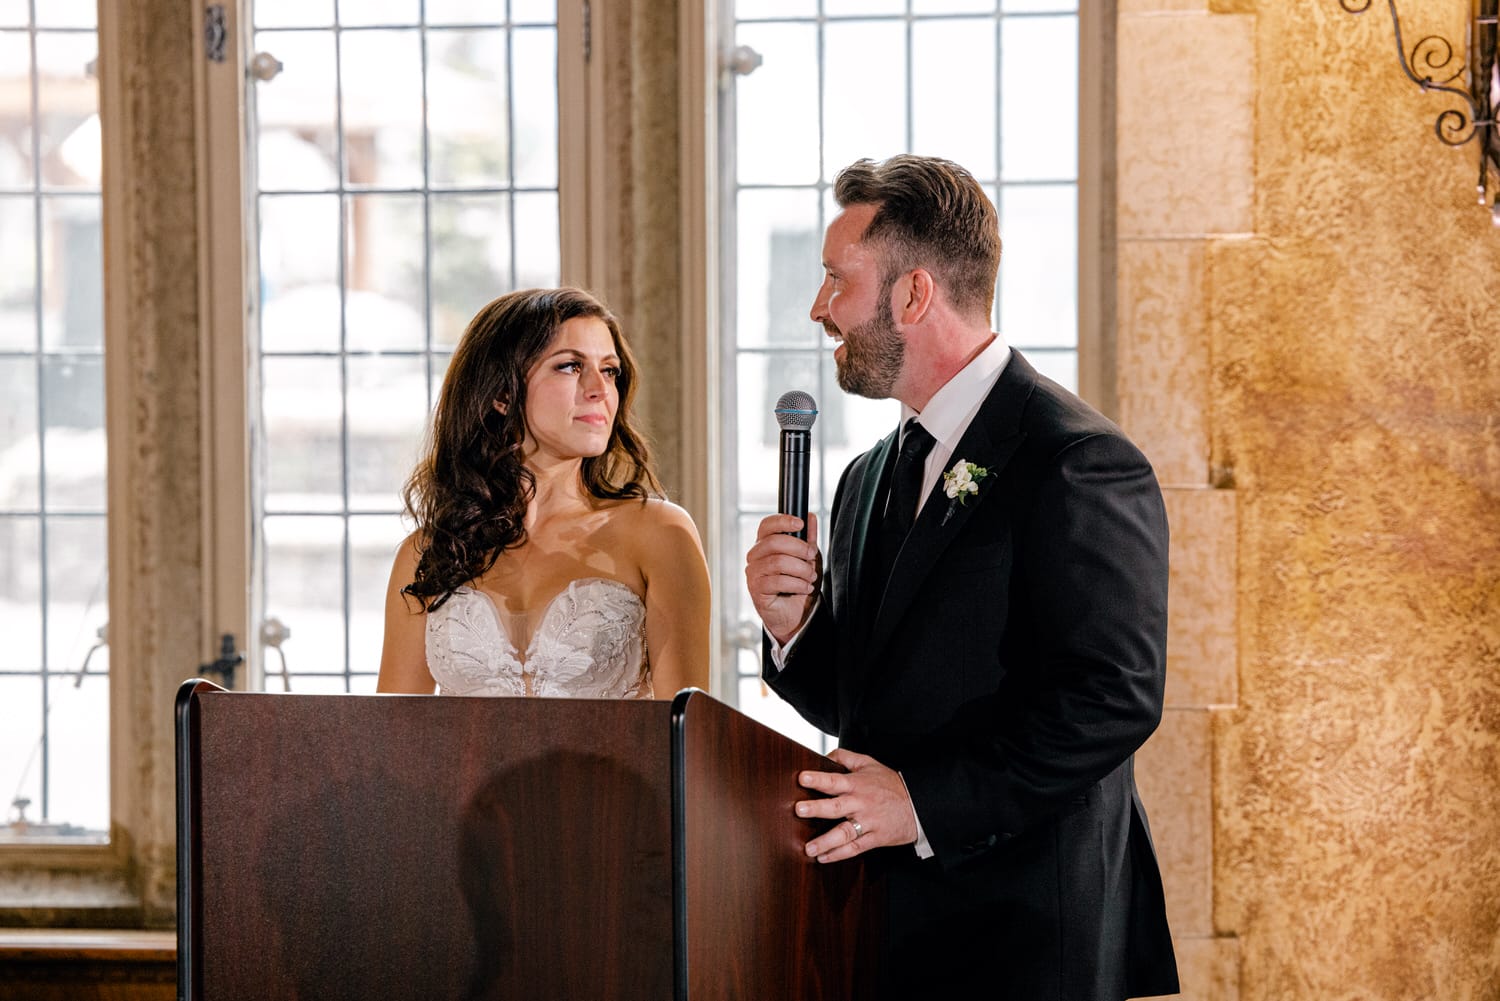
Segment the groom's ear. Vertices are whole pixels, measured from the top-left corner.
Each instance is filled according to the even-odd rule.
[[[918,268],[909,272],[896,283],[895,292],[894,314],[897,322],[906,325],[919,323],[925,318],[935,301],[936,291],[934,279],[931,273],[925,268]]]

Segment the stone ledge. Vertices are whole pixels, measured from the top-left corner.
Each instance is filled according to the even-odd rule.
[[[176,933],[171,931],[157,931],[98,929],[0,928],[0,960],[7,962],[69,962],[92,961],[127,962],[176,962]]]
[[[177,977],[175,932],[88,930],[18,929],[0,928],[0,997],[23,998],[33,1001],[171,1001],[176,997]]]
[[[128,929],[145,927],[145,911],[137,895],[130,890],[122,873],[117,870],[71,870],[15,867],[0,870],[0,929]]]

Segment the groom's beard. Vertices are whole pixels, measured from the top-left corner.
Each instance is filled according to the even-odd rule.
[[[846,392],[874,399],[890,399],[895,382],[900,375],[904,362],[904,339],[894,325],[887,289],[882,314],[842,331],[829,321],[823,325],[832,332],[843,334],[843,360],[836,359],[838,385]]]

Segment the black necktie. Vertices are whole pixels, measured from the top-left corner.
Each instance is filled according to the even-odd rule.
[[[906,429],[893,470],[887,506],[881,525],[881,544],[882,576],[888,575],[898,553],[912,525],[921,502],[921,489],[926,458],[936,440],[913,417],[906,423]]]

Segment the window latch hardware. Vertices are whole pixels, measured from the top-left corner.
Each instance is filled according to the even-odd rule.
[[[233,690],[236,667],[245,661],[244,654],[237,650],[234,635],[226,633],[221,635],[219,657],[214,662],[200,665],[200,674],[217,674],[223,679],[223,687]]]
[[[210,62],[222,63],[226,60],[227,30],[227,20],[224,4],[210,4],[205,7],[204,29],[205,55]]]

